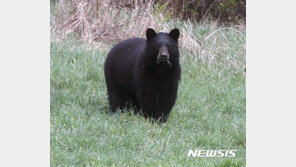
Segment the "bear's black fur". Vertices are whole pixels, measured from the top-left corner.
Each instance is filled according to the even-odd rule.
[[[114,113],[117,109],[134,106],[137,111],[141,109],[145,117],[151,117],[155,120],[159,120],[165,122],[177,98],[178,82],[180,79],[181,73],[181,69],[179,61],[179,51],[178,47],[179,29],[174,29],[169,33],[159,32],[161,33],[156,33],[153,29],[149,28],[146,32],[146,36],[147,40],[143,38],[131,38],[123,41],[114,46],[110,51],[107,56],[104,69],[110,107]]]

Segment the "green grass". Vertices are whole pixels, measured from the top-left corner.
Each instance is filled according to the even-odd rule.
[[[50,135],[51,145],[51,166],[202,166],[225,166],[245,166],[246,147],[245,120],[246,103],[245,84],[245,59],[244,40],[239,40],[237,34],[229,29],[215,35],[214,39],[208,39],[207,46],[215,51],[216,56],[213,63],[207,63],[195,58],[199,55],[191,55],[186,50],[182,50],[182,78],[179,88],[177,101],[166,123],[162,125],[151,123],[143,118],[130,112],[111,114],[107,100],[103,66],[106,55],[111,46],[103,47],[89,47],[78,41],[62,41],[58,42],[52,41],[50,46],[51,56],[51,71],[50,75],[51,93]],[[233,149],[238,150],[235,158],[199,158],[187,157],[188,151],[198,149],[226,150]],[[206,28],[200,27],[196,32],[203,38],[210,33]],[[230,62],[238,62],[240,68],[234,68]]]

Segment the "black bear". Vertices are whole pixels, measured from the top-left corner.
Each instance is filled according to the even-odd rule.
[[[157,33],[149,27],[146,32],[146,39],[142,38],[130,38],[119,43],[112,48],[108,54],[105,62],[104,69],[110,108],[114,112],[118,109],[129,108],[134,105],[136,111],[141,110],[146,118],[150,117],[157,121],[166,122],[168,116],[176,100],[177,96],[178,85],[181,75],[181,69],[179,61],[179,51],[178,40],[180,33],[178,29],[174,29],[167,33],[161,32]]]

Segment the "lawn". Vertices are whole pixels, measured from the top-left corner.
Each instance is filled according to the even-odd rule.
[[[113,44],[102,44],[90,45],[78,40],[68,39],[59,41],[51,40],[50,53],[51,57],[50,90],[51,95],[50,108],[50,122],[51,166],[199,166],[203,167],[220,166],[245,166],[246,160],[246,105],[245,70],[245,29],[227,28],[216,28],[214,33],[210,26],[199,27],[196,31],[197,36],[201,41],[205,41],[206,52],[191,52],[181,47],[181,57],[182,77],[179,88],[177,101],[165,124],[154,124],[131,111],[112,114],[109,109],[103,68],[106,55]],[[235,158],[205,158],[187,157],[188,151],[197,149],[212,150],[237,150]],[[201,57],[201,55],[211,55],[215,57]]]

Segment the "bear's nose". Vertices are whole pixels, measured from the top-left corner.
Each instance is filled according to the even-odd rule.
[[[167,58],[168,57],[166,53],[164,52],[165,53],[161,53],[161,58]]]

